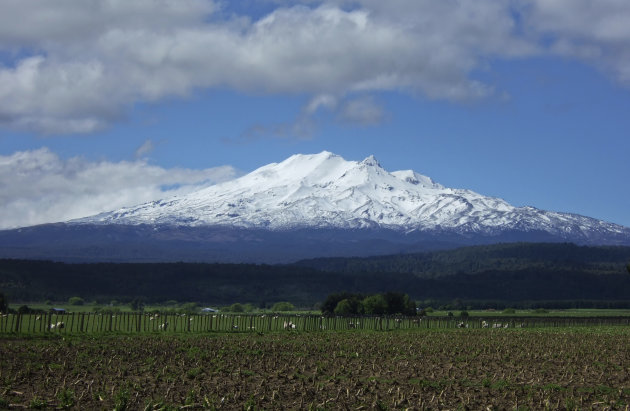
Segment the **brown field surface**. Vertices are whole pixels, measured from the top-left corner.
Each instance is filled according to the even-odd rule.
[[[630,327],[583,327],[579,329],[470,329],[389,331],[295,332],[171,335],[108,335],[92,336],[4,337],[0,339],[0,408],[148,409],[398,409],[627,409],[630,402]]]

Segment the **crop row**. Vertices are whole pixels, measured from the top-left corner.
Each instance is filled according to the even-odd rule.
[[[64,338],[5,337],[0,345],[0,401],[6,406],[74,407],[80,409],[161,409],[172,407],[231,409],[443,409],[447,408],[490,409],[626,409],[630,403],[630,352],[630,329],[624,327],[542,330],[417,330],[382,332],[231,334],[68,336]]]

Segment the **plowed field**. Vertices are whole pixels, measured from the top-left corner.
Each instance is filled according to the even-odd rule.
[[[549,330],[503,330],[481,329],[380,332],[355,331],[298,333],[291,331],[266,334],[219,334],[176,336],[123,336],[10,338],[0,339],[0,408],[19,406],[36,408],[61,407],[84,409],[174,409],[182,407],[197,409],[478,409],[626,409],[630,403],[630,328],[601,328]]]

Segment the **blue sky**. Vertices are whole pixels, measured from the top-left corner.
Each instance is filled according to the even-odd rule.
[[[233,178],[270,162],[278,162],[295,153],[334,152],[351,161],[374,154],[386,170],[413,169],[449,187],[464,188],[505,199],[513,205],[572,212],[630,226],[630,114],[630,26],[630,3],[614,0],[593,3],[585,0],[428,1],[271,1],[215,2],[204,0],[141,0],[129,2],[52,0],[44,4],[13,0],[3,1],[0,19],[0,187],[0,228],[66,220],[176,194]]]

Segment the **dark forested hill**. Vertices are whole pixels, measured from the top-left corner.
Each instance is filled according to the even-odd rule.
[[[477,274],[490,271],[499,272],[514,272],[524,270],[539,270],[547,272],[562,272],[571,271],[595,274],[620,274],[625,272],[626,265],[630,260],[630,247],[614,246],[580,246],[570,243],[508,243],[467,247],[451,250],[360,258],[322,258],[299,261],[296,265],[326,271],[342,273],[410,273],[422,278],[436,278],[460,274]]]
[[[8,296],[11,301],[64,301],[73,296],[104,302],[112,300],[127,301],[140,297],[150,303],[170,300],[225,304],[235,302],[249,302],[260,305],[278,301],[290,301],[296,304],[307,305],[322,301],[328,294],[343,291],[368,294],[399,290],[418,300],[450,301],[454,300],[503,302],[508,303],[531,301],[624,301],[630,306],[630,276],[625,267],[630,260],[630,247],[581,247],[571,244],[504,244],[500,245],[470,247],[449,251],[367,258],[341,258],[308,260],[292,265],[218,264],[192,263],[85,263],[79,264],[26,260],[0,260],[0,291]]]

